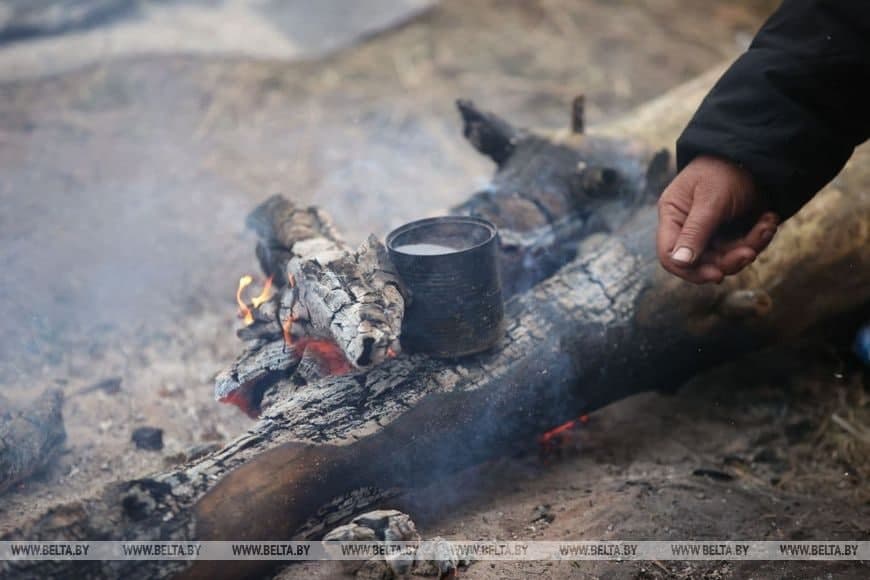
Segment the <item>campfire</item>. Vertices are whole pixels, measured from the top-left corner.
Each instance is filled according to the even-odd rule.
[[[648,111],[610,128],[610,137],[566,132],[545,135],[516,127],[463,101],[459,104],[466,137],[498,166],[491,185],[448,213],[481,217],[499,226],[505,326],[498,345],[486,352],[453,360],[401,352],[402,323],[410,301],[381,241],[372,236],[355,249],[343,241],[323,209],[299,206],[279,195],[257,207],[246,221],[258,236],[256,251],[263,277],[243,276],[238,289],[241,353],[215,380],[215,396],[260,419],[222,449],[147,477],[118,483],[97,495],[51,511],[14,533],[15,538],[78,538],[180,540],[317,539],[404,488],[413,488],[516,449],[517,440],[535,440],[549,450],[586,422],[584,414],[638,392],[679,384],[698,372],[775,341],[792,336],[833,315],[846,313],[866,300],[868,265],[868,194],[830,190],[779,232],[776,244],[747,273],[716,287],[692,288],[661,272],[653,252],[654,198],[670,175],[669,154],[624,136],[635,132],[662,146],[673,139],[652,130]],[[253,561],[215,562],[144,561],[140,562],[75,562],[78,572],[164,576],[185,572],[206,578],[262,574],[267,563]],[[681,124],[681,103],[699,98],[703,85],[693,85],[653,115],[656,127]],[[69,571],[59,562],[15,562],[32,576]],[[762,290],[767,307],[736,297]],[[861,185],[860,164],[850,167]],[[578,132],[586,125],[576,118],[573,125]]]
[[[246,346],[234,364],[216,376],[215,399],[236,405],[254,418],[281,397],[277,393],[288,393],[324,377],[371,369],[401,354],[402,326],[409,297],[383,243],[372,235],[355,251],[344,242],[332,224],[331,218],[319,207],[300,208],[282,196],[272,196],[251,213],[246,224],[259,236],[256,252],[265,280],[259,294],[249,300],[244,297],[255,278],[247,274],[240,279],[236,297],[243,326],[237,333]],[[575,152],[555,144],[536,157],[549,165],[554,158],[565,164],[563,180],[568,187],[558,193],[521,188],[528,199],[480,193],[451,211],[451,215],[483,217],[500,228],[501,247],[499,253],[505,299],[534,286],[576,255],[578,241],[600,224],[589,221],[587,212],[610,205],[630,206],[648,201],[669,175],[667,152],[643,149],[633,150],[620,140],[605,140]],[[459,101],[467,138],[482,152],[502,164],[513,155],[517,140],[525,134],[492,114],[480,111],[469,102]],[[510,187],[524,186],[523,179],[533,180],[539,171],[533,163],[517,176]],[[528,135],[524,143],[535,149],[545,142]],[[625,220],[627,212],[615,212],[610,219]],[[612,190],[609,196],[601,194],[604,187]]]

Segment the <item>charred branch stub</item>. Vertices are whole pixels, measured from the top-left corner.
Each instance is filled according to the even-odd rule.
[[[572,101],[571,122],[571,132],[581,134],[585,132],[585,95],[580,94]]]
[[[479,152],[491,158],[500,167],[513,153],[517,140],[522,134],[501,118],[491,113],[479,111],[470,100],[457,100],[457,106],[463,119],[463,134]]]
[[[497,160],[498,168],[490,186],[453,209],[451,213],[485,218],[500,228],[505,294],[510,295],[527,290],[576,256],[578,241],[592,233],[615,231],[641,206],[649,202],[671,177],[668,151],[651,149],[623,139],[575,134],[557,138],[543,136],[532,131],[515,129],[497,115],[479,110],[471,101],[459,101],[458,105],[465,124],[464,133],[475,148]]]
[[[218,373],[215,380],[215,396],[217,400],[234,404],[251,417],[256,417],[259,413],[262,398],[269,388],[291,374],[300,361],[295,349],[288,348],[279,333],[279,339],[247,349],[229,368]]]
[[[671,164],[671,156],[667,149],[663,149],[656,152],[651,159],[648,165],[645,178],[644,198],[650,202],[655,202],[661,194],[672,178],[674,174]]]

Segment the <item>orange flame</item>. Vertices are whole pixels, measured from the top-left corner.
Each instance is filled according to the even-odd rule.
[[[252,308],[258,308],[272,297],[273,293],[272,284],[273,280],[272,275],[267,279],[260,293],[251,300],[251,307],[248,306],[243,296],[245,289],[253,283],[253,277],[249,275],[244,275],[239,280],[239,285],[236,294],[236,298],[239,309],[239,317],[243,319],[245,325],[251,325],[255,320],[253,314]]]
[[[261,292],[258,296],[254,297],[251,302],[253,307],[257,308],[271,298],[273,294],[272,286],[273,280],[273,276],[269,276],[265,283]]]
[[[254,320],[252,312],[245,302],[242,296],[244,290],[253,282],[253,278],[249,275],[245,275],[240,278],[236,296],[237,303],[239,307],[239,315],[243,320],[246,326],[252,324]]]

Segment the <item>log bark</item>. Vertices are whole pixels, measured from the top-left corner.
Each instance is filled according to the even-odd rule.
[[[653,254],[654,208],[602,204],[601,213],[626,217],[613,230],[585,236],[574,260],[531,289],[515,296],[506,305],[508,328],[502,344],[491,353],[458,361],[436,361],[423,356],[398,356],[366,372],[322,380],[282,397],[249,431],[219,451],[168,472],[114,485],[95,498],[59,507],[12,535],[28,539],[89,538],[162,539],[283,539],[318,534],[323,524],[363,508],[393,488],[426,484],[438,476],[503,453],[553,425],[639,391],[674,385],[703,369],[769,343],[796,335],[814,324],[867,302],[870,294],[870,157],[866,148],[859,150],[842,175],[795,218],[786,223],[769,250],[746,272],[716,287],[693,287],[663,273]],[[163,577],[181,572],[190,577],[232,577],[262,573],[265,562],[95,562],[5,563],[2,571],[23,578],[85,572],[93,576]],[[716,77],[714,72],[687,89],[679,89],[606,131],[613,135],[650,135],[651,145],[668,145],[676,135],[660,127],[678,128]],[[547,137],[533,136],[550,146],[569,149],[589,146],[591,136],[567,133]],[[504,158],[494,183],[507,179],[513,157]],[[512,190],[524,196],[534,182]],[[651,110],[658,111],[655,124],[647,123]]]

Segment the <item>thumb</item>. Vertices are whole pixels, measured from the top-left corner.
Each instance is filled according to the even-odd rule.
[[[696,196],[674,245],[674,249],[671,254],[671,259],[679,265],[686,266],[694,263],[706,248],[712,236],[723,220],[723,214],[716,205],[714,196]]]

